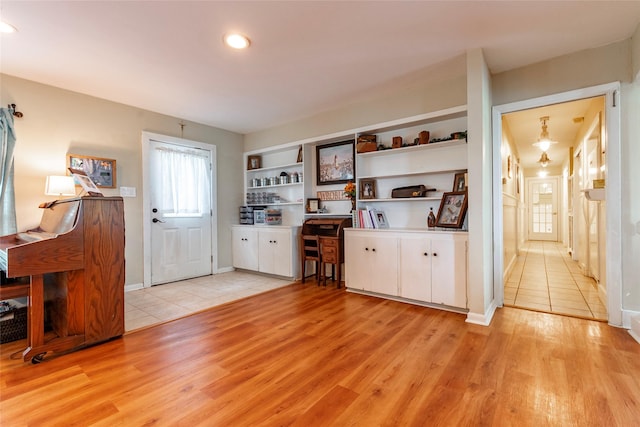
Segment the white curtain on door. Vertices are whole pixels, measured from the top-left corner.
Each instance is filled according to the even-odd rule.
[[[14,166],[13,157],[16,141],[13,119],[13,111],[7,108],[0,108],[0,136],[2,140],[2,147],[0,153],[0,235],[4,235],[13,234],[17,232],[15,205],[14,178]]]
[[[166,216],[200,216],[204,214],[208,214],[210,209],[208,200],[209,196],[204,194],[203,188],[210,188],[210,177],[208,157],[199,153],[195,150],[185,150],[165,148],[156,148],[159,152],[161,170],[162,172],[160,212]]]

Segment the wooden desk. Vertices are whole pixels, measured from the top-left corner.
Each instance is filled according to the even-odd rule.
[[[319,239],[321,259],[321,263],[320,267],[325,284],[326,284],[325,264],[332,264],[332,280],[337,280],[337,287],[341,287],[341,277],[342,265],[344,258],[344,228],[351,227],[352,223],[351,217],[322,217],[320,218],[312,218],[305,221],[302,228],[301,233],[317,235]],[[337,273],[337,277],[333,274]]]

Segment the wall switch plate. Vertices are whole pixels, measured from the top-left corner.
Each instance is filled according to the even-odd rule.
[[[136,197],[136,187],[120,187],[120,195],[123,197]]]

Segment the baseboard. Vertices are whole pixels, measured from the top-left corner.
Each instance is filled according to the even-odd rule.
[[[469,323],[476,324],[484,326],[489,326],[497,308],[497,303],[495,299],[493,299],[488,309],[484,314],[468,312],[466,322]]]
[[[235,268],[231,266],[228,267],[220,268],[219,267],[216,274],[227,273],[227,272],[231,272],[235,271]]]
[[[635,321],[635,327],[640,328],[640,312],[638,311],[626,310],[622,310],[622,327],[626,329],[633,329],[636,334],[640,335],[640,329],[635,329],[633,327]]]
[[[637,316],[633,316],[630,320],[630,327],[629,332],[632,337],[640,344],[640,315],[635,315]]]
[[[144,288],[143,283],[137,283],[133,284],[125,285],[124,290],[126,292],[142,289]]]

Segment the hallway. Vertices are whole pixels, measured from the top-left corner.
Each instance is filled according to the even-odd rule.
[[[595,281],[591,278],[582,275],[579,267],[566,252],[562,244],[557,242],[527,241],[519,256],[513,269],[505,283],[504,296],[504,305],[553,313],[573,316],[604,321],[608,320],[606,306],[599,298]]]

